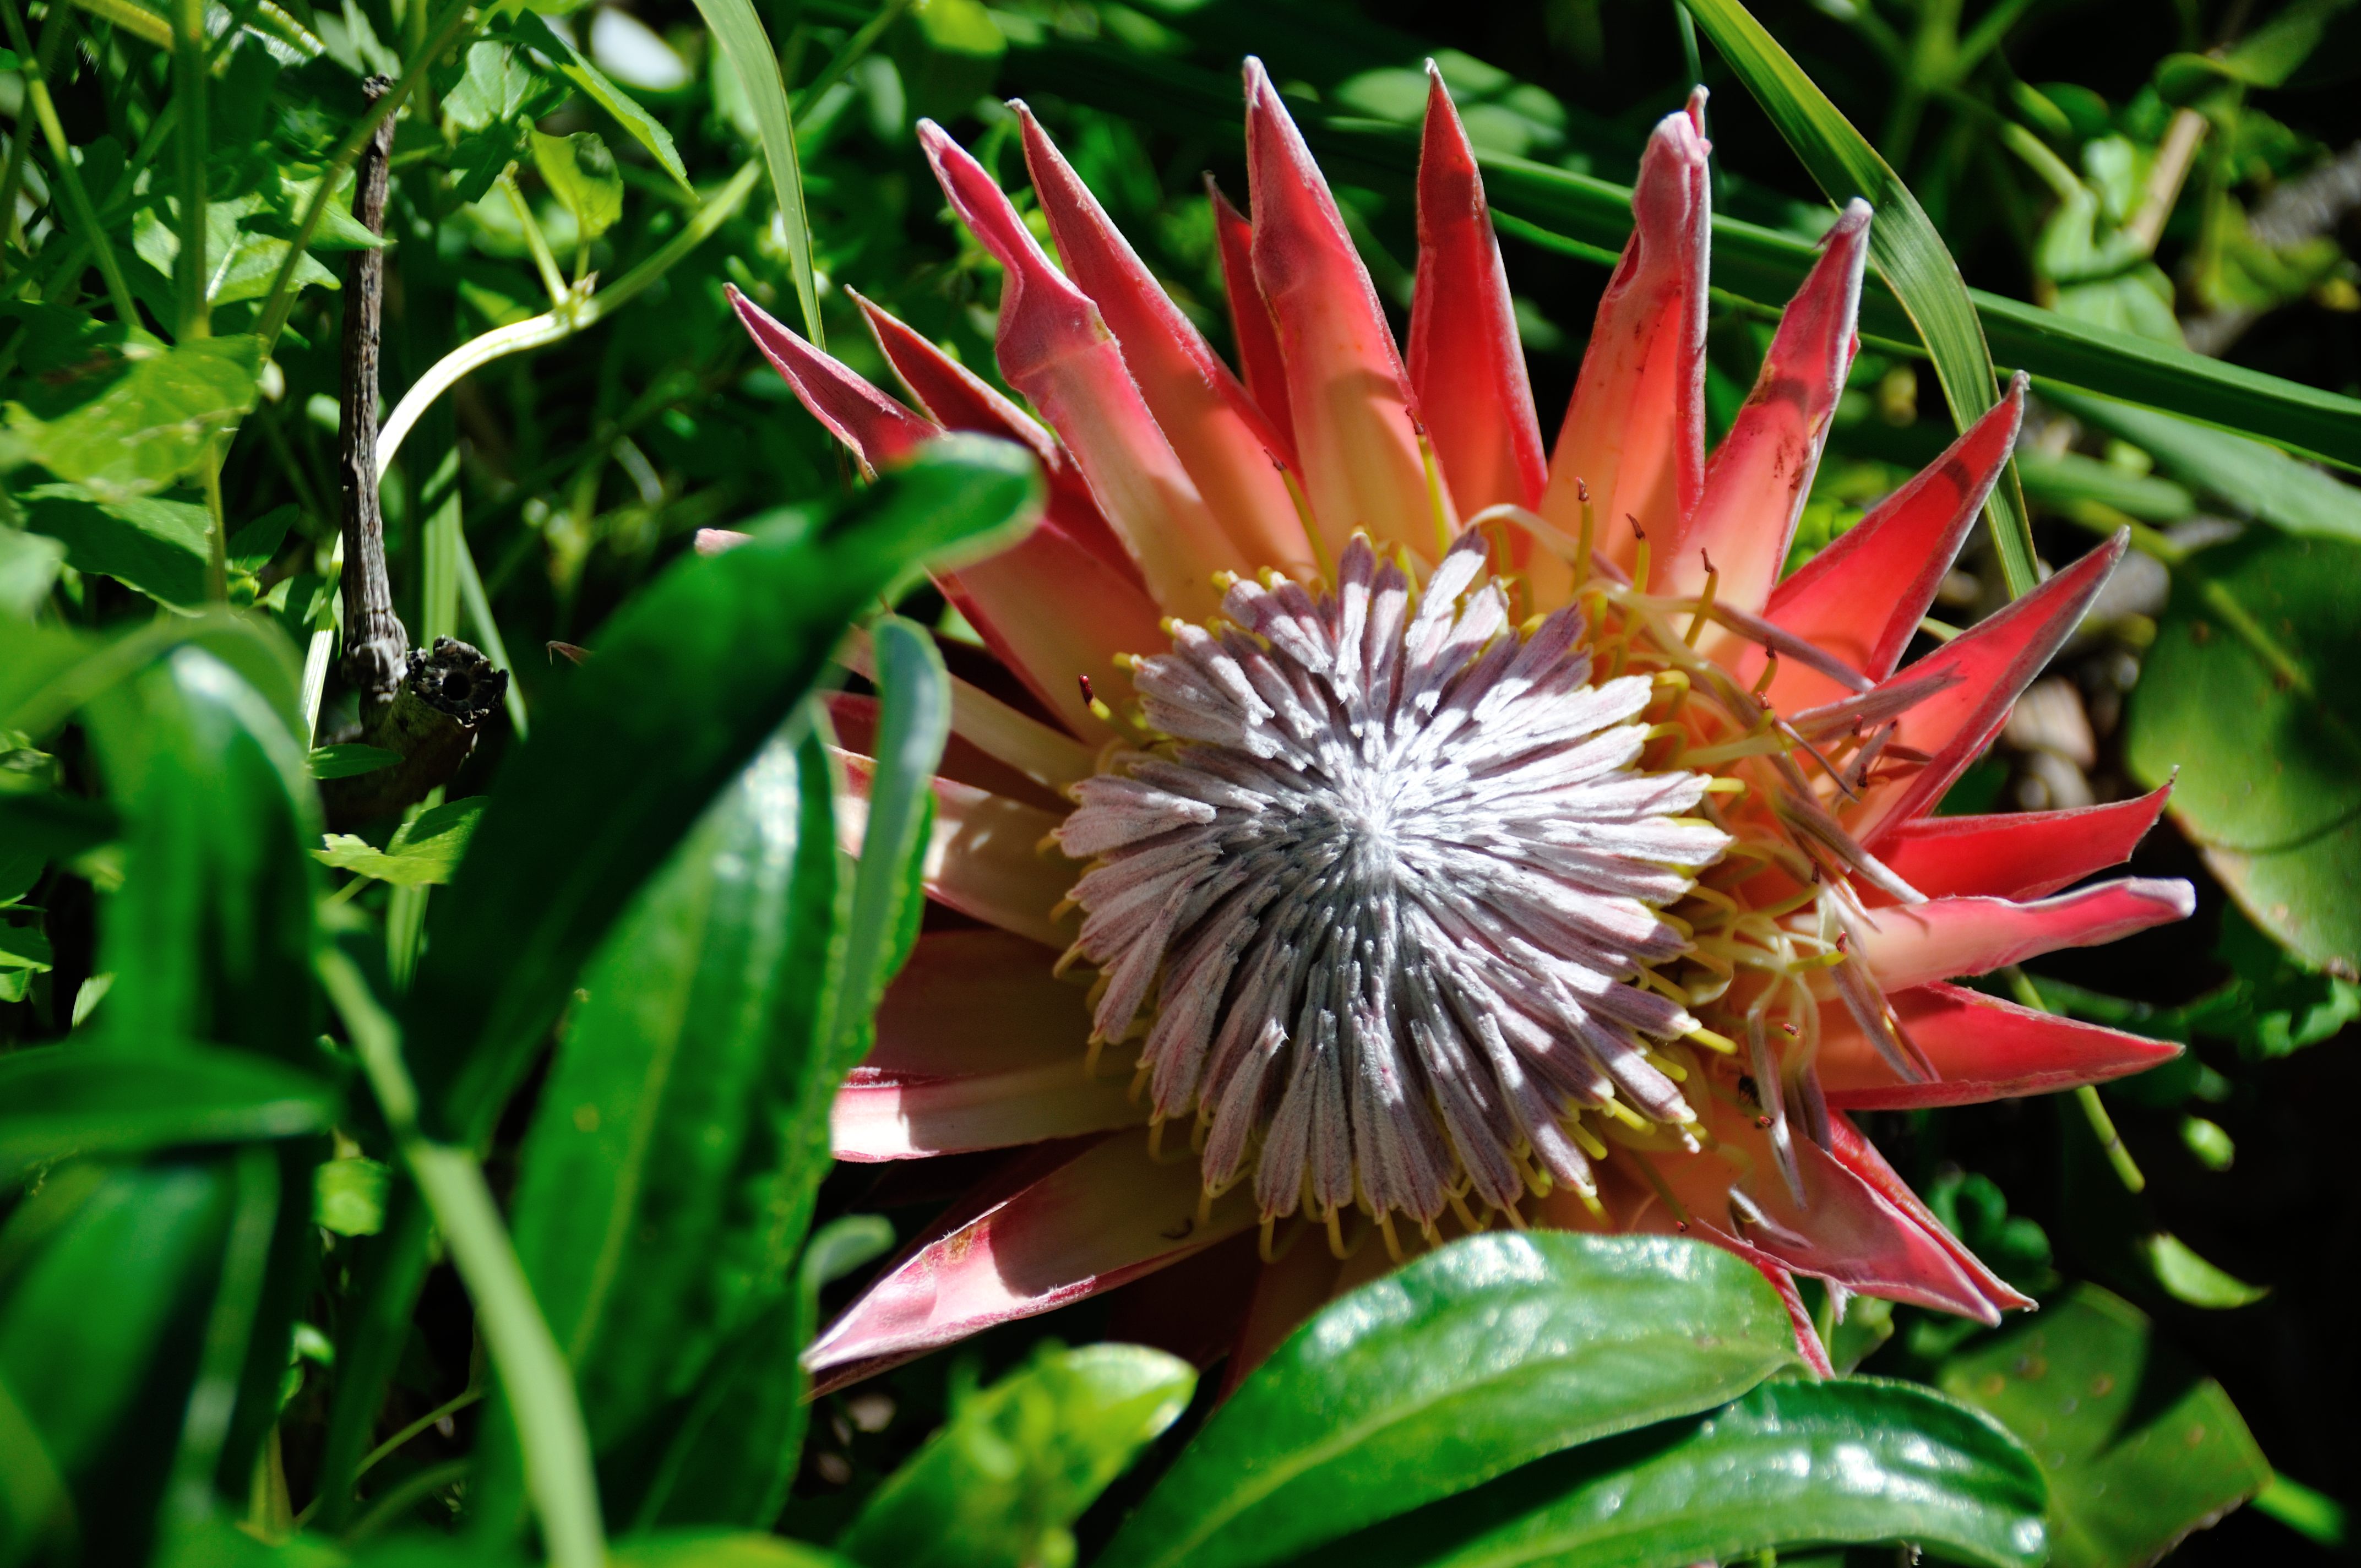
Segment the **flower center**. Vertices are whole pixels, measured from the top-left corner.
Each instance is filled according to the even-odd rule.
[[[1639,770],[1652,681],[1635,674],[1592,685],[1582,615],[1571,606],[1521,630],[1471,529],[1419,588],[1359,537],[1343,554],[1333,592],[1278,579],[1231,582],[1213,628],[1172,622],[1173,652],[1137,661],[1134,679],[1154,741],[1082,783],[1058,839],[1070,856],[1095,861],[1072,894],[1087,916],[1072,954],[1098,967],[1093,1039],[1145,1038],[1138,1059],[1158,1124],[1192,1113],[1208,1192],[1223,1191],[1252,1169],[1266,1220],[1304,1209],[1328,1221],[1357,1203],[1386,1226],[1399,1211],[1425,1229],[1471,1195],[1502,1212],[1556,1180],[1595,1193],[1591,1162],[1606,1151],[1583,1117],[1679,1125],[1695,1121],[1674,1063],[1653,1047],[1699,1028],[1647,967],[1684,952],[1685,932],[1658,915],[1730,841],[1689,812],[1707,792],[1706,774]]]

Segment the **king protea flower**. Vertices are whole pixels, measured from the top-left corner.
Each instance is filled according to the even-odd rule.
[[[1031,1146],[914,1244],[811,1348],[826,1385],[1115,1287],[1258,1230],[1260,1270],[1195,1269],[1191,1317],[1230,1326],[1235,1367],[1251,1364],[1317,1303],[1413,1251],[1495,1223],[1696,1234],[1752,1261],[1788,1299],[1806,1359],[1826,1366],[1791,1276],[1986,1320],[2026,1302],[1950,1236],[1846,1118],[1847,1109],[1952,1105],[2096,1081],[2154,1065],[2174,1047],[2024,1009],[1947,981],[2188,915],[2187,883],[2128,879],[2057,892],[2130,853],[2163,795],[2077,811],[1938,818],[1930,812],[2081,617],[2123,548],[2119,539],[1897,673],[1896,665],[2013,445],[2023,380],[1936,463],[1790,577],[1779,576],[1850,360],[1871,212],[1856,202],[1837,220],[1729,436],[1708,461],[1701,431],[1708,184],[1701,97],[1655,127],[1636,182],[1635,231],[1604,294],[1571,408],[1546,459],[1475,158],[1438,77],[1431,89],[1418,184],[1420,248],[1406,367],[1325,182],[1260,65],[1246,70],[1250,222],[1212,192],[1241,368],[1216,358],[1020,103],[1025,155],[1061,270],[983,169],[929,122],[919,134],[953,210],[1005,269],[997,358],[1049,430],[905,325],[859,302],[915,412],[736,297],[747,327],[806,405],[873,470],[944,429],[1001,434],[1038,454],[1049,498],[1036,532],[940,585],[1033,701],[1032,712],[958,684],[925,886],[958,920],[929,923],[832,1115],[838,1157],[876,1162]],[[853,750],[839,823],[857,850],[871,764]],[[858,748],[863,705],[840,700],[839,732]]]

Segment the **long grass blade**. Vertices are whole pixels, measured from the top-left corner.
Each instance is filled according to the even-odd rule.
[[[697,0],[697,7],[731,65],[752,108],[778,202],[792,272],[807,338],[817,346],[826,346],[818,302],[815,264],[791,110],[778,62],[751,0]]]

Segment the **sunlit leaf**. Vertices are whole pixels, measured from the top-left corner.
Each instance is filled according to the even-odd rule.
[[[7,406],[7,423],[27,455],[62,478],[78,482],[101,499],[123,500],[159,491],[194,466],[216,433],[239,419],[256,400],[260,342],[250,334],[194,340],[135,359],[127,371],[97,397],[55,420],[40,421],[18,403]]]
[[[315,859],[328,866],[402,887],[438,885],[450,882],[462,860],[485,802],[483,797],[472,797],[430,808],[397,829],[383,850],[351,834],[329,834],[324,848],[312,851]],[[355,767],[353,775],[371,770]]]
[[[316,1077],[243,1053],[191,1044],[135,1053],[81,1044],[21,1049],[0,1058],[0,1184],[12,1185],[34,1166],[76,1155],[126,1154],[170,1146],[292,1137],[326,1131],[337,1111],[338,1096]]]
[[[623,186],[612,155],[596,133],[583,132],[566,137],[547,137],[536,131],[531,137],[533,163],[550,188],[575,218],[577,235],[584,243],[603,234],[621,216]]]

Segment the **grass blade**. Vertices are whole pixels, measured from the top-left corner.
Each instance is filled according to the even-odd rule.
[[[807,337],[817,346],[826,347],[818,302],[812,245],[790,106],[776,59],[751,0],[697,0],[697,7],[737,74],[754,115],[775,192]]]

